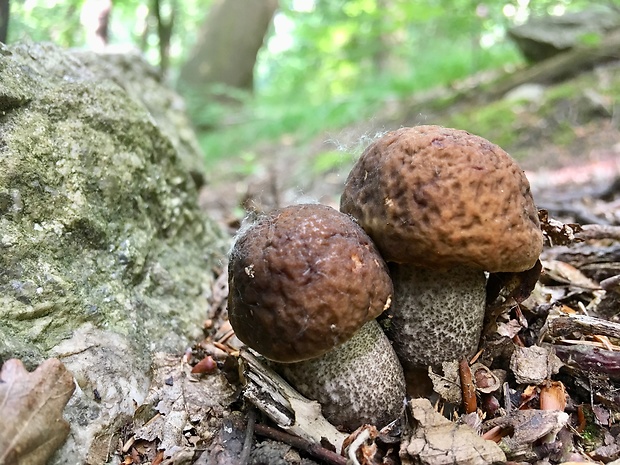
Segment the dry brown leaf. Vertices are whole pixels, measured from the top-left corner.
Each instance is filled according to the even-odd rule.
[[[62,412],[75,388],[73,377],[58,359],[48,359],[30,374],[19,359],[10,359],[4,363],[0,372],[0,465],[34,465],[45,464],[49,458],[65,441],[69,432],[69,423],[63,419]]]
[[[552,381],[550,380],[543,383],[540,392],[540,410],[551,410],[564,411],[566,407],[566,391],[564,385],[559,381]]]
[[[410,413],[414,419],[414,430],[412,436],[404,439],[405,447],[401,446],[401,456],[405,450],[408,457],[401,457],[405,460],[415,456],[415,463],[427,465],[481,465],[496,462],[505,462],[506,458],[503,452],[494,442],[483,439],[470,427],[466,425],[453,423],[434,410],[430,402],[426,399],[414,399],[409,402]]]
[[[601,289],[600,285],[586,276],[579,270],[571,264],[557,260],[546,260],[542,262],[545,270],[546,277],[554,280],[558,282],[567,284],[574,287],[589,290],[599,290]]]
[[[545,442],[549,443],[554,441],[559,431],[568,423],[569,417],[567,413],[558,411],[538,410],[530,409],[532,410],[513,410],[508,414],[488,421],[483,425],[487,431],[497,426],[507,430],[513,431],[513,435],[504,437],[501,441],[502,448],[506,453],[509,460],[521,460],[531,456],[531,450],[534,443],[541,439]]]

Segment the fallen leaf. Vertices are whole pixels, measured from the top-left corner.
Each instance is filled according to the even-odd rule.
[[[410,438],[403,438],[406,443],[406,454],[416,459],[416,463],[428,465],[481,465],[496,462],[505,462],[506,457],[498,445],[481,437],[470,427],[464,424],[457,424],[450,421],[434,410],[430,402],[426,399],[414,399],[409,402],[409,406],[414,422],[414,429]],[[401,453],[405,449],[401,446]]]
[[[19,359],[10,359],[4,363],[0,372],[0,465],[32,465],[45,464],[51,455],[65,442],[70,428],[68,422],[63,419],[62,412],[75,388],[73,377],[58,359],[48,359],[30,374]]]
[[[516,410],[512,411],[507,415],[489,420],[484,425],[484,429],[489,430],[497,426],[512,431],[512,435],[504,437],[501,441],[502,448],[506,453],[510,460],[519,459],[531,452],[532,445],[537,441],[541,439],[545,442],[553,442],[558,432],[568,423],[569,417],[567,413],[558,411],[538,410],[530,409],[532,410]]]
[[[566,391],[564,385],[559,381],[554,381],[548,380],[543,383],[540,392],[540,410],[551,410],[564,411],[566,407]]]
[[[547,279],[551,279],[557,282],[567,284],[571,286],[587,290],[600,290],[601,286],[596,282],[586,276],[579,270],[571,264],[557,260],[546,260],[542,262],[545,270],[545,275]]]

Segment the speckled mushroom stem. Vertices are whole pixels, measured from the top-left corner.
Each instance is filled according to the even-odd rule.
[[[404,408],[405,390],[402,367],[389,341],[375,320],[371,320],[364,325],[351,339],[320,357],[305,361],[285,364],[277,363],[276,368],[300,393],[309,398],[317,400],[321,404],[323,414],[331,423],[346,430],[352,431],[363,424],[373,424],[380,428],[399,417]]]
[[[439,271],[402,264],[390,264],[390,270],[394,286],[394,296],[391,308],[387,312],[388,319],[384,320],[385,330],[406,372],[428,366],[440,366],[442,362],[455,360],[473,355],[478,346],[484,318],[486,277],[483,271],[464,267],[455,267],[447,270]]]

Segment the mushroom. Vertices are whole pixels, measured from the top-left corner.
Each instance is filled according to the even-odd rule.
[[[372,238],[385,260],[389,262],[394,286],[394,300],[384,325],[406,372],[430,365],[437,366],[443,362],[471,356],[478,346],[484,317],[486,272],[512,271],[519,272],[533,268],[542,250],[543,238],[527,178],[513,159],[497,145],[465,131],[434,126],[418,126],[389,132],[366,149],[349,174],[341,200],[341,211],[352,215]]]
[[[352,430],[365,423],[383,426],[399,416],[404,406],[405,386],[402,368],[390,343],[375,318],[390,306],[393,290],[387,267],[370,238],[352,218],[330,207],[314,204],[290,206],[271,212],[240,232],[230,253],[229,274],[229,319],[238,338],[248,346],[276,364],[276,369],[304,395],[319,402],[325,417],[335,425]]]

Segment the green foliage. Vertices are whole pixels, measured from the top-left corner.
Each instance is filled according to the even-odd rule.
[[[10,1],[10,17],[8,43],[15,42],[19,40],[46,41],[51,41],[64,46],[71,46],[84,41],[84,35],[80,25],[80,10],[84,0],[41,0],[39,1]]]
[[[86,35],[81,20],[82,11],[90,7],[89,0],[18,0],[10,2],[10,17],[8,43],[26,40],[39,42],[50,41],[66,47],[82,47],[86,45]],[[110,44],[124,49],[133,48],[142,50],[153,65],[159,65],[157,26],[153,12],[154,0],[114,0],[109,24]],[[159,0],[162,12],[167,20],[174,10],[174,28],[170,46],[171,62],[174,67],[173,74],[185,58],[194,42],[196,32],[210,5],[210,0]],[[91,4],[100,0],[90,0]]]
[[[387,101],[403,99],[418,91],[450,83],[480,70],[500,67],[520,60],[513,46],[503,40],[502,32],[507,23],[499,4],[477,13],[478,2],[473,0],[429,0],[413,2],[402,0],[315,0],[313,8],[300,9],[298,0],[281,0],[281,10],[274,24],[289,26],[291,43],[284,51],[278,48],[282,33],[276,28],[259,57],[256,95],[242,109],[234,108],[235,126],[221,125],[201,138],[210,163],[232,156],[258,141],[271,140],[293,133],[300,144],[326,130],[334,130],[360,120],[371,119]],[[196,118],[205,118],[216,104],[203,106]],[[492,46],[480,46],[483,37],[492,42]],[[322,169],[330,170],[329,162]]]
[[[504,0],[500,2],[472,0],[280,0],[280,8],[274,19],[274,26],[259,56],[255,75],[256,89],[253,95],[228,89],[214,89],[217,95],[188,97],[188,105],[200,132],[200,139],[211,166],[222,159],[236,159],[241,173],[261,162],[254,149],[263,142],[285,138],[301,145],[327,130],[333,132],[346,125],[362,120],[370,121],[387,102],[408,99],[412,94],[437,86],[446,86],[477,71],[517,64],[522,60],[512,45],[504,39],[505,27],[530,15],[582,8],[592,4],[594,0]],[[38,41],[51,40],[66,46],[84,46],[85,34],[80,23],[80,14],[87,0],[12,0],[8,42],[26,38]],[[139,47],[154,64],[158,64],[158,36],[153,12],[154,0],[114,0],[110,28],[111,44]],[[206,15],[211,0],[160,0],[162,13],[168,18],[174,12],[175,24],[170,45],[172,78],[193,45],[200,25]],[[484,114],[473,115],[467,120],[453,122],[455,126],[467,128],[476,124],[484,134],[498,134],[495,140],[510,143],[515,131],[514,115],[499,103]],[[334,169],[344,159],[329,152],[318,158],[313,169],[319,173]],[[583,44],[594,45],[601,38],[591,35],[582,37]]]

